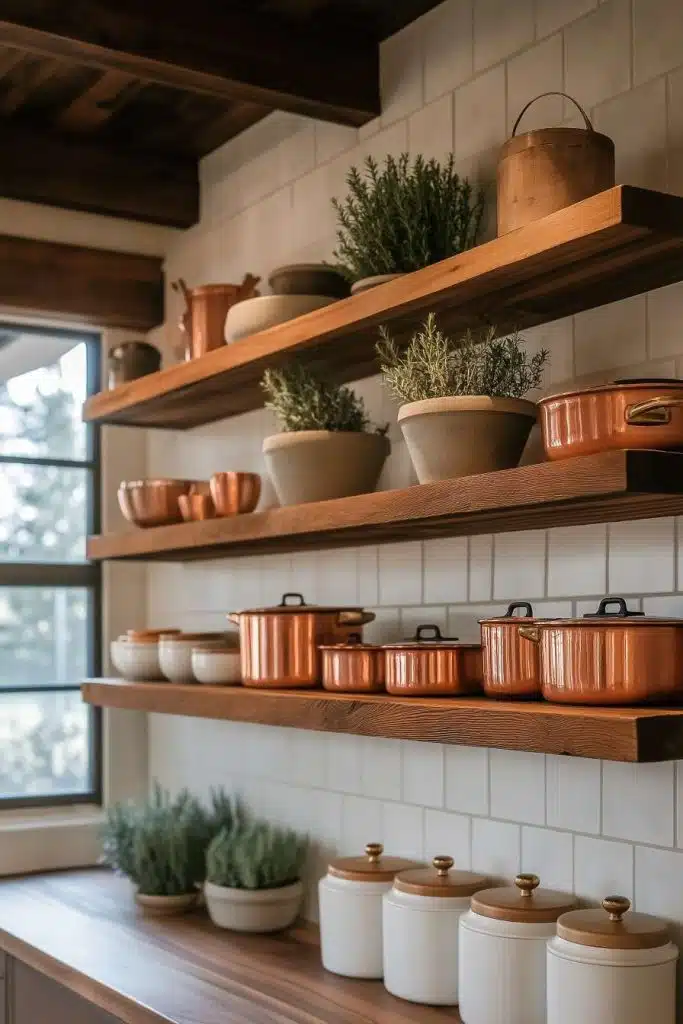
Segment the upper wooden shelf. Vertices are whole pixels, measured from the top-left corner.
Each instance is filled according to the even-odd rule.
[[[82,686],[83,700],[95,706],[291,727],[301,729],[452,744],[472,745],[634,762],[671,760],[683,757],[683,710],[671,708],[613,708],[566,706],[542,702],[498,701],[481,697],[443,698],[416,698],[355,694],[334,694],[319,690],[265,690],[215,686],[133,682],[111,679],[89,679]]]
[[[181,561],[259,553],[348,546],[391,541],[519,530],[654,517],[683,513],[683,453],[656,451],[613,451],[597,455],[526,466],[514,469],[316,503],[278,508],[253,514],[89,537],[87,548],[88,558]]]
[[[374,349],[379,324],[390,323],[396,336],[403,337],[432,310],[438,313],[444,328],[458,330],[492,322],[504,329],[529,327],[636,294],[683,279],[683,198],[628,186],[617,186],[518,230],[425,269],[215,351],[198,360],[182,363],[90,398],[83,409],[85,420],[138,426],[184,429],[239,414],[263,405],[260,381],[265,368],[302,353],[328,377],[344,382],[376,373]]]

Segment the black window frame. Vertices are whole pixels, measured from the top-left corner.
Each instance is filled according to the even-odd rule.
[[[102,564],[86,560],[81,563],[62,563],[0,562],[0,586],[78,588],[88,590],[87,643],[87,671],[89,676],[100,676],[102,672]],[[3,797],[0,793],[0,812],[4,810],[89,804],[102,806],[103,800],[102,712],[100,708],[88,706],[88,725],[90,785],[84,792],[27,796]],[[86,459],[10,456],[0,454],[0,467],[7,464],[43,465],[88,470],[88,490],[86,516],[86,531],[87,535],[99,533],[101,526],[101,432],[99,424],[86,423]],[[101,334],[76,328],[70,329],[7,321],[0,317],[0,326],[20,330],[23,334],[51,335],[86,344],[87,396],[100,392],[102,358]],[[82,680],[76,680],[69,686],[4,687],[0,679],[0,695],[23,693],[65,693],[80,692]]]

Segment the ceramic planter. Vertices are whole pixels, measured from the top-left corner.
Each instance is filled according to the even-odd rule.
[[[361,279],[355,282],[351,288],[351,294],[356,295],[363,292],[378,286],[405,276],[401,273],[376,275]]]
[[[487,396],[460,396],[429,399],[404,405],[399,409],[398,420],[420,483],[517,467],[536,417],[535,403],[521,399],[492,398]]]
[[[303,884],[299,881],[279,888],[256,890],[240,889],[222,886],[206,881],[204,885],[204,892],[210,917],[214,924],[219,927],[240,932],[265,933],[282,930],[292,924],[297,916],[303,896]]]
[[[176,895],[148,895],[136,891],[135,896],[136,902],[146,914],[157,916],[172,916],[185,913],[196,905],[198,897],[198,892]]]
[[[376,433],[323,431],[286,432],[270,436],[262,442],[265,460],[281,505],[291,505],[339,498],[374,491],[384,463],[390,451],[390,443],[386,437]]]

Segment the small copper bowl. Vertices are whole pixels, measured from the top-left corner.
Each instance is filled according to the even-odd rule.
[[[146,528],[177,523],[183,520],[177,502],[181,495],[189,494],[197,482],[189,480],[159,479],[127,482],[121,482],[118,491],[118,499],[121,512],[128,521],[139,527]]]
[[[210,492],[214,503],[217,516],[226,517],[253,512],[259,501],[261,490],[261,478],[259,474],[246,472],[221,472],[213,475],[210,481]]]
[[[183,521],[188,522],[198,521],[215,518],[216,512],[213,500],[210,494],[199,493],[183,494],[178,499],[178,505]]]
[[[385,660],[384,651],[379,647],[371,644],[363,643],[361,633],[351,633],[345,642],[333,645],[320,645],[322,657],[322,682],[324,689],[334,692],[379,692],[385,690]]]

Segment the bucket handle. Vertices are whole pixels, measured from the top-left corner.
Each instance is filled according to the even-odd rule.
[[[574,104],[581,114],[584,120],[586,130],[593,132],[594,130],[592,123],[583,107],[571,96],[565,92],[557,91],[550,91],[540,94],[528,102],[522,109],[514,124],[511,137],[515,136],[517,129],[522,118],[531,105],[540,99],[550,96],[561,96],[567,99]]]

